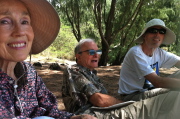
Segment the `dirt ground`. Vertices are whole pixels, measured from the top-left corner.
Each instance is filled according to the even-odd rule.
[[[51,63],[41,63],[42,65],[42,67],[35,66],[36,70],[37,70],[39,75],[43,78],[43,80],[45,83],[47,87],[56,97],[58,101],[58,108],[61,110],[65,110],[65,108],[62,100],[61,91],[62,82],[63,74],[63,70],[50,70],[49,67]],[[97,68],[98,74],[98,75],[100,78],[104,85],[107,89],[110,95],[115,96],[117,95],[118,85],[118,78],[119,80],[121,66],[104,66],[106,67],[101,67]],[[175,68],[170,68],[172,69],[160,69],[160,72],[162,76],[167,76],[173,73],[174,73],[179,69]],[[63,69],[63,65],[59,65],[62,66]]]

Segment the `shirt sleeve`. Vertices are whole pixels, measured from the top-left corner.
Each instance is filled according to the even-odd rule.
[[[172,53],[164,51],[165,50],[162,50],[162,54],[165,54],[161,56],[164,57],[161,59],[164,59],[161,67],[166,68],[170,68],[175,65],[179,60],[180,62],[180,57]]]

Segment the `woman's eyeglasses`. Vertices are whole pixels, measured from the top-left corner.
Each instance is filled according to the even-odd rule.
[[[91,55],[95,55],[96,54],[101,55],[102,53],[102,51],[100,50],[84,50],[86,51],[82,51],[77,54],[80,54],[84,52],[88,52],[90,56]]]
[[[154,28],[150,28],[146,30],[146,33],[151,33],[155,34],[159,32],[159,34],[166,34],[166,29],[160,29]]]

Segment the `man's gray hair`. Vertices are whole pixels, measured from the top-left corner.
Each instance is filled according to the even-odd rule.
[[[86,42],[95,42],[94,39],[87,38],[89,39],[83,39],[79,41],[74,50],[74,53],[77,54],[80,52],[81,48],[82,45]]]

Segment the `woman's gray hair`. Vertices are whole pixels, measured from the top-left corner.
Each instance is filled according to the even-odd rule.
[[[86,42],[95,42],[94,39],[87,38],[89,39],[83,39],[79,41],[74,50],[74,53],[77,54],[82,51],[79,50],[81,50],[81,46]]]

